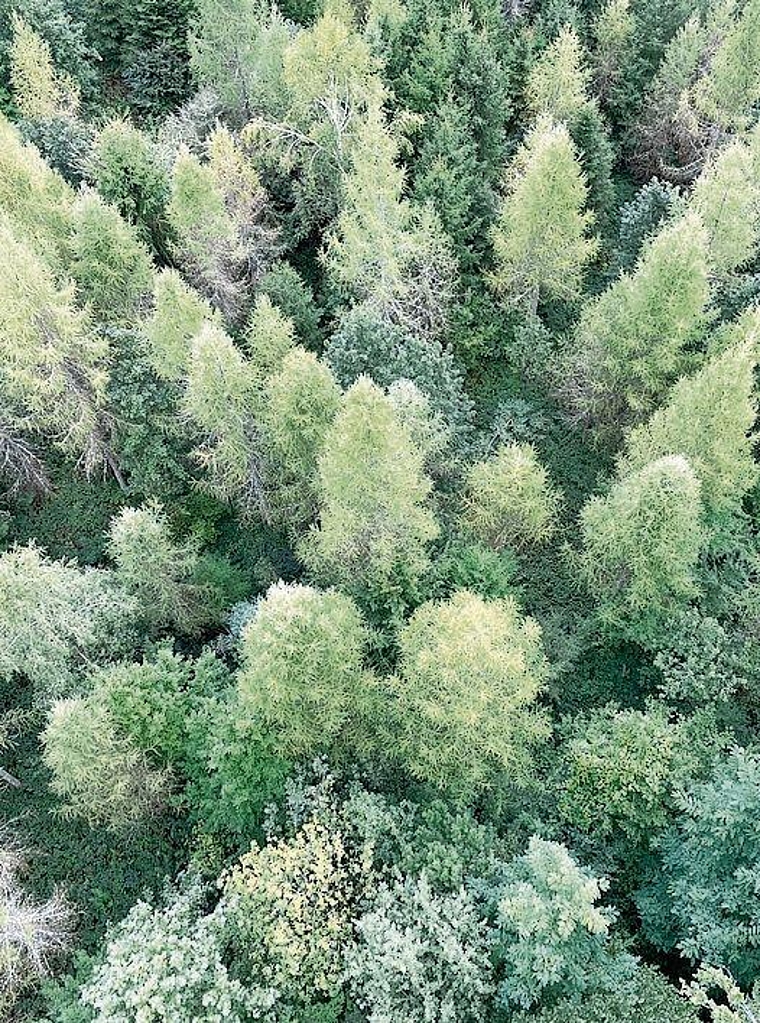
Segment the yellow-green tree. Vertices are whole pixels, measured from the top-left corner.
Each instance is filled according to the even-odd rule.
[[[728,336],[732,343],[724,351],[710,359],[695,375],[682,377],[674,386],[665,405],[657,411],[648,422],[634,429],[628,436],[618,464],[619,475],[623,477],[666,455],[683,455],[688,459],[701,484],[701,496],[706,510],[713,521],[739,511],[743,497],[755,484],[758,474],[753,454],[752,432],[757,413],[754,377],[760,328],[760,313],[753,309],[732,326]]]
[[[708,237],[697,213],[690,212],[662,229],[647,246],[631,274],[623,274],[607,290],[584,306],[577,329],[571,367],[566,369],[566,387],[575,392],[570,397],[580,415],[611,425],[646,413],[660,401],[671,384],[691,365],[687,348],[705,326],[710,295]]]
[[[492,235],[496,264],[492,279],[495,289],[510,301],[534,311],[542,298],[576,298],[580,291],[584,269],[596,251],[596,242],[587,235],[594,218],[585,208],[588,192],[584,175],[567,128],[542,116],[531,130],[508,171],[507,188]]]
[[[241,665],[237,680],[240,707],[253,718],[260,720],[272,735],[278,752],[293,758],[304,758],[329,751],[353,718],[362,713],[361,696],[364,674],[363,659],[368,640],[368,631],[354,602],[347,596],[335,590],[321,591],[308,586],[280,583],[271,587],[257,604],[254,615],[244,628],[240,642]]]
[[[370,380],[363,376],[346,392],[340,409],[325,438],[323,450],[318,460],[320,512],[319,526],[313,529],[301,545],[301,555],[314,575],[328,584],[334,584],[368,602],[401,602],[413,592],[429,564],[427,546],[439,530],[427,502],[432,486],[423,469],[423,455],[414,445],[407,429],[400,423],[387,396]]]
[[[521,780],[530,766],[532,746],[549,731],[546,719],[535,702],[547,678],[548,668],[542,645],[540,628],[534,620],[521,614],[513,599],[487,601],[468,591],[458,591],[447,601],[426,603],[416,610],[399,636],[400,656],[398,674],[391,682],[395,697],[394,716],[398,730],[396,755],[403,766],[416,778],[432,783],[455,794],[470,796],[502,774],[513,782]]]
[[[656,642],[658,634],[668,626],[668,617],[699,594],[696,571],[697,561],[705,540],[700,482],[686,458],[681,454],[662,457],[614,483],[607,495],[592,497],[582,509],[580,522],[583,544],[579,566],[591,594],[597,601],[600,620],[614,630],[646,645]]]

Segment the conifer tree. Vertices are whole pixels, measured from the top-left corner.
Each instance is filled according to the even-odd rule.
[[[750,147],[741,141],[736,141],[723,148],[712,161],[707,164],[694,184],[689,204],[699,214],[708,234],[711,265],[719,273],[724,274],[739,269],[753,257],[760,241],[760,181]]]
[[[752,431],[757,413],[754,376],[757,363],[757,350],[760,315],[756,309],[743,316],[730,333],[731,344],[726,350],[710,359],[695,375],[682,377],[674,386],[665,405],[656,411],[650,420],[630,432],[617,469],[621,477],[640,470],[648,463],[665,455],[683,455],[688,459],[701,483],[701,495],[706,510],[713,520],[739,510],[743,497],[757,481],[757,467],[753,457]]]
[[[78,100],[74,83],[57,73],[54,66],[49,44],[14,10],[11,16],[13,34],[9,52],[11,85],[15,104],[22,116],[29,119],[49,119],[75,107]]]
[[[154,372],[162,379],[178,381],[185,375],[190,354],[192,340],[200,331],[204,323],[219,325],[219,315],[208,302],[186,285],[179,273],[171,269],[164,269],[154,277],[152,314],[143,322],[141,332],[145,340],[147,357]]]
[[[606,625],[646,646],[656,642],[658,634],[667,627],[668,617],[699,592],[696,575],[697,560],[704,542],[700,482],[686,458],[681,454],[664,456],[614,483],[607,496],[591,498],[581,511],[582,550],[579,565],[591,593],[598,600],[600,618]]]
[[[531,444],[501,445],[492,456],[471,466],[466,476],[465,522],[478,539],[498,550],[506,545],[512,544],[518,546],[546,541],[554,531],[559,499],[546,470],[539,462]]]
[[[598,222],[606,218],[610,211],[614,200],[614,188],[611,175],[614,162],[614,151],[597,104],[588,94],[590,74],[586,69],[582,48],[575,30],[566,24],[551,44],[540,56],[529,73],[526,88],[526,97],[529,110],[537,117],[565,123],[582,167],[588,189],[587,205],[596,215]]]
[[[163,262],[168,255],[167,230],[165,209],[169,198],[170,181],[156,145],[147,134],[124,120],[114,120],[106,124],[96,136],[92,161],[92,173],[97,190],[105,200],[115,206],[126,220],[137,227],[143,241],[147,243]]]
[[[87,472],[106,463],[118,476],[118,467],[109,446],[108,423],[103,411],[108,365],[108,343],[94,332],[88,314],[74,305],[73,286],[59,287],[49,266],[6,223],[0,223],[0,247],[6,256],[6,271],[0,280],[0,384],[12,416],[19,425],[48,433],[65,450],[80,457]]]
[[[760,99],[760,1],[748,0],[737,12],[728,26],[717,50],[711,57],[707,74],[700,81],[696,89],[695,101],[699,110],[723,128],[736,131],[744,129],[749,125],[753,109]]]
[[[17,129],[0,113],[0,211],[11,219],[17,231],[23,233],[23,240],[35,248],[57,270],[63,261],[63,249],[70,227],[69,217],[74,194],[60,175],[51,169],[34,146],[23,142]]]
[[[52,775],[51,790],[65,801],[64,812],[70,816],[81,817],[93,826],[104,824],[117,830],[124,829],[159,810],[170,793],[171,779],[168,772],[152,768],[147,755],[119,731],[108,707],[94,696],[58,700],[50,710],[47,725],[42,735],[44,763]]]
[[[548,116],[553,122],[564,122],[570,125],[576,116],[589,102],[587,91],[589,74],[583,65],[583,57],[581,45],[575,30],[570,25],[565,25],[554,40],[541,55],[530,70],[526,86],[526,96],[528,107],[535,117]]]
[[[251,366],[251,371],[262,384],[268,376],[279,371],[286,356],[296,345],[295,331],[293,322],[273,304],[268,295],[260,294],[256,299],[247,324],[243,341]]]
[[[593,89],[604,109],[618,108],[618,96],[626,64],[632,59],[635,46],[634,38],[636,22],[629,0],[607,0],[606,4],[600,9],[591,27],[594,44],[591,56]]]
[[[413,592],[429,564],[426,546],[439,532],[433,515],[425,504],[432,486],[423,472],[423,456],[415,447],[406,429],[400,424],[386,395],[366,377],[360,378],[345,394],[341,409],[327,434],[319,461],[320,523],[300,546],[303,559],[317,578],[338,586],[366,602],[402,602]]]
[[[185,147],[180,149],[172,170],[171,195],[167,208],[168,220],[175,234],[174,253],[195,285],[230,321],[238,318],[244,305],[246,288],[255,285],[265,270],[274,248],[274,231],[266,222],[266,196],[252,167],[246,164],[228,131],[218,127],[208,141],[210,160],[205,165]]]
[[[205,438],[196,455],[206,471],[208,487],[223,500],[238,502],[245,515],[256,511],[267,521],[271,514],[266,490],[261,437],[254,414],[260,403],[259,383],[251,366],[224,331],[217,325],[207,322],[192,342],[184,402],[185,412]]]
[[[398,162],[398,143],[387,126],[381,108],[374,104],[358,129],[350,169],[343,182],[344,202],[335,230],[328,238],[325,254],[325,264],[336,289],[348,298],[369,303],[384,317],[421,336],[435,336],[443,328],[453,286],[453,255],[433,209],[417,209],[403,196],[404,173]]]
[[[594,254],[597,243],[586,236],[594,217],[584,210],[588,194],[586,182],[566,127],[542,118],[533,126],[510,168],[506,194],[492,233],[496,262],[493,280],[495,288],[510,300],[534,311],[541,298],[574,298],[579,294],[584,268]]]
[[[631,274],[625,274],[583,308],[575,336],[574,368],[568,371],[569,388],[577,388],[570,398],[578,414],[611,426],[647,412],[661,399],[667,389],[690,364],[686,348],[705,325],[710,292],[708,272],[708,236],[697,214],[689,213],[667,225],[649,242]]]
[[[487,602],[468,591],[458,591],[447,601],[426,603],[416,610],[399,636],[400,657],[398,678],[391,680],[396,699],[394,711],[398,729],[398,759],[412,775],[456,794],[469,796],[492,781],[498,770],[505,771],[512,782],[520,780],[530,763],[532,745],[548,732],[546,720],[534,704],[547,676],[547,663],[543,652],[540,629],[533,619],[523,617],[512,598]]]
[[[153,628],[169,627],[191,634],[220,618],[219,594],[201,579],[201,558],[197,540],[176,541],[172,535],[163,507],[157,504],[150,504],[140,508],[124,508],[111,522],[109,532],[109,552],[116,565],[116,577],[125,591],[133,597],[144,620]]]
[[[112,573],[101,569],[82,570],[73,563],[51,560],[37,547],[29,545],[0,554],[0,624],[6,639],[0,651],[0,678],[8,682],[19,676],[26,676],[35,688],[35,699],[41,704],[70,691],[81,677],[82,670],[96,657],[106,658],[110,652],[123,653],[124,640],[128,641],[129,621],[135,610],[133,602],[117,589]]]
[[[133,226],[124,221],[116,209],[108,205],[92,190],[80,194],[71,211],[72,231],[69,243],[70,260],[68,270],[75,282],[80,301],[88,303],[97,317],[107,321],[130,320],[151,289],[153,268],[149,252],[139,239]]]
[[[277,748],[285,755],[298,758],[312,756],[321,751],[329,751],[353,716],[361,713],[361,694],[364,652],[368,638],[367,630],[353,601],[336,590],[320,591],[308,586],[279,582],[271,587],[257,605],[255,613],[243,630],[240,643],[241,665],[237,681],[240,704],[245,713],[263,721],[266,729],[272,731]]]
[[[277,97],[283,53],[290,39],[288,25],[274,8],[269,19],[267,8],[258,0],[199,0],[190,33],[190,66],[196,80],[202,85],[213,89],[220,97],[225,108],[236,121],[243,122],[263,108],[268,115],[272,113],[270,103]]]
[[[265,385],[264,409],[262,417],[267,446],[270,453],[279,514],[285,517],[290,527],[313,518],[316,505],[317,459],[328,430],[338,410],[341,392],[330,369],[309,352],[297,346],[285,356],[279,369],[268,378]]]
[[[443,229],[452,240],[459,267],[463,273],[473,273],[479,261],[487,238],[487,231],[495,213],[496,199],[494,191],[484,177],[484,171],[478,158],[477,145],[471,133],[473,112],[463,99],[450,95],[440,103],[426,131],[414,169],[414,199],[422,203],[430,202],[440,218]]]

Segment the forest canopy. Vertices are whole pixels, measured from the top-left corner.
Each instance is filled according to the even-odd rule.
[[[760,1015],[760,480],[757,439],[760,344],[760,0],[0,0],[0,1019],[23,1023],[749,1023]]]

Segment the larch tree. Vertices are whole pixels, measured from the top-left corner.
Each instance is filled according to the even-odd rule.
[[[423,472],[423,456],[395,414],[391,402],[371,380],[362,376],[345,394],[341,407],[327,434],[318,461],[320,512],[319,526],[311,531],[301,545],[302,558],[317,578],[340,587],[365,602],[382,601],[401,602],[416,589],[429,564],[426,545],[438,535],[437,523],[427,503],[432,484]]]
[[[572,299],[579,295],[584,269],[596,251],[596,242],[587,236],[594,216],[585,209],[588,191],[583,172],[567,128],[546,118],[539,118],[509,168],[506,191],[492,235],[496,264],[492,279],[495,289],[509,301],[534,311],[541,299],[561,298]]]
[[[150,254],[137,235],[135,228],[124,220],[116,209],[104,202],[95,191],[84,191],[78,197],[71,211],[72,230],[69,245],[68,271],[74,280],[81,303],[88,303],[96,316],[103,321],[131,321],[152,288],[153,266]]]
[[[237,678],[238,694],[242,711],[263,722],[274,738],[277,749],[287,757],[303,758],[329,751],[354,716],[362,712],[363,659],[368,640],[368,631],[354,602],[347,596],[335,590],[321,591],[308,586],[279,582],[271,587],[257,605],[253,616],[244,628],[240,641],[241,666]]]
[[[581,44],[575,31],[570,25],[564,25],[553,41],[540,56],[531,69],[526,84],[526,97],[529,110],[537,117],[544,115],[554,121],[570,124],[579,111],[589,103],[587,89],[590,75],[583,65],[583,54]]]
[[[139,508],[123,508],[109,525],[108,551],[115,565],[115,576],[124,591],[132,597],[142,619],[153,629],[172,628],[186,634],[192,634],[222,618],[222,612],[213,587],[201,579],[201,558],[198,540],[192,537],[180,541],[173,536],[165,511],[161,505],[155,503]]]
[[[582,509],[580,522],[583,545],[580,555],[579,568],[591,594],[597,601],[600,620],[615,631],[648,646],[657,641],[658,636],[668,625],[668,618],[700,593],[695,568],[705,540],[700,482],[686,458],[679,454],[663,456],[613,484],[608,494],[591,498]]]
[[[274,10],[270,19],[266,7],[258,0],[199,0],[190,34],[190,66],[195,78],[201,85],[211,88],[219,95],[226,110],[238,123],[251,117],[276,90],[276,83],[281,74],[282,54],[290,38],[290,29],[286,21]]]
[[[37,546],[17,547],[0,555],[0,621],[5,639],[0,649],[0,678],[9,681],[22,676],[28,678],[34,687],[36,702],[44,704],[54,697],[69,692],[81,679],[82,674],[96,657],[107,658],[110,650],[118,654],[120,644],[128,643],[129,623],[135,612],[135,605],[117,586],[112,573],[99,569],[82,570],[74,563],[50,560]]]
[[[159,810],[171,791],[171,777],[168,771],[154,768],[145,753],[127,737],[120,733],[107,705],[91,695],[56,701],[50,709],[47,724],[42,734],[43,762],[52,775],[50,789],[65,802],[62,808],[65,815],[84,819],[92,826],[103,824],[116,830],[125,829]]]
[[[373,105],[358,129],[350,167],[343,183],[343,205],[334,230],[328,238],[324,258],[328,274],[336,290],[350,299],[370,304],[389,320],[416,334],[427,337],[439,334],[445,324],[453,287],[454,259],[451,247],[432,208],[414,206],[403,195],[405,174],[399,163],[399,146],[379,106]]]
[[[256,512],[268,521],[271,515],[270,504],[266,488],[264,460],[260,431],[255,414],[260,402],[260,383],[250,363],[221,328],[213,323],[206,323],[192,342],[184,398],[185,413],[204,438],[202,446],[196,451],[197,458],[206,471],[208,487],[223,500],[237,502],[245,515]]]
[[[51,169],[34,146],[23,142],[18,130],[0,113],[0,211],[10,219],[17,230],[23,233],[23,240],[30,245],[58,270],[63,265],[63,249],[70,230],[70,212],[75,194],[61,176]]]
[[[0,283],[0,384],[13,420],[24,428],[48,433],[62,449],[80,457],[84,470],[90,472],[102,465],[108,466],[119,479],[119,468],[110,446],[109,421],[104,409],[109,353],[108,341],[94,331],[88,312],[75,306],[73,285],[59,286],[51,268],[6,222],[0,222],[0,247],[6,256],[6,271]]]
[[[15,11],[10,15],[13,33],[8,55],[10,63],[10,79],[14,102],[23,117],[34,120],[48,119],[74,109],[79,101],[74,82],[56,71],[49,44]]]
[[[503,444],[489,457],[472,465],[467,472],[464,505],[464,521],[467,528],[480,540],[497,550],[511,544],[517,547],[548,541],[555,529],[559,504],[559,495],[543,465],[538,460],[535,450],[530,444]]]
[[[741,318],[727,334],[731,342],[725,351],[713,356],[694,376],[685,376],[676,382],[665,405],[656,411],[649,421],[631,431],[619,459],[618,472],[621,477],[640,470],[650,462],[667,455],[683,455],[688,459],[701,483],[701,495],[706,510],[713,522],[739,510],[743,496],[757,483],[758,471],[753,455],[752,433],[757,414],[755,375],[760,327],[760,313],[753,309]]]
[[[695,104],[701,112],[724,129],[731,131],[740,131],[748,127],[751,122],[753,109],[760,100],[760,1],[750,0],[745,4],[736,8],[734,18],[729,24],[716,51],[711,55],[707,72],[695,88]]]
[[[587,206],[595,214],[597,226],[607,219],[613,207],[615,195],[612,177],[615,155],[608,131],[596,100],[589,95],[588,89],[590,78],[582,46],[574,29],[566,24],[553,41],[540,56],[529,72],[526,87],[526,100],[529,111],[537,118],[547,118],[556,123],[564,123],[568,130],[583,170],[588,191]]]
[[[599,296],[589,301],[582,311],[563,385],[578,417],[613,428],[631,417],[641,417],[660,401],[669,387],[690,364],[687,348],[705,326],[710,295],[708,235],[697,214],[690,212],[664,227],[646,246],[631,274],[624,274]]]
[[[504,772],[512,783],[525,777],[536,741],[548,734],[548,723],[535,702],[547,678],[548,668],[542,645],[540,628],[534,620],[523,616],[512,598],[487,602],[469,591],[458,591],[447,601],[426,603],[416,610],[399,636],[400,657],[398,675],[393,679],[396,756],[403,767],[419,780],[430,782],[451,793],[469,798]]]
[[[205,323],[220,326],[220,316],[205,299],[188,286],[176,270],[164,268],[154,277],[152,313],[141,324],[141,334],[145,341],[146,354],[153,371],[163,380],[180,381],[186,373],[191,351],[191,343]]]
[[[723,148],[704,168],[694,184],[689,201],[690,207],[698,213],[709,236],[709,256],[712,267],[718,274],[727,274],[744,266],[756,253],[760,239],[760,177],[752,148],[740,139]]]
[[[285,356],[279,369],[266,380],[262,419],[271,458],[275,489],[274,501],[280,514],[292,525],[312,520],[317,506],[317,459],[340,404],[341,391],[330,369],[313,354],[297,346]]]

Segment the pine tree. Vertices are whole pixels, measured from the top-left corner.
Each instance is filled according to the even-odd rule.
[[[685,376],[676,382],[665,405],[645,424],[634,429],[627,438],[625,448],[619,460],[618,472],[621,477],[640,470],[650,462],[666,455],[683,455],[688,459],[701,483],[701,494],[706,510],[714,520],[740,509],[743,496],[753,487],[758,477],[751,436],[757,413],[754,378],[760,334],[760,312],[753,310],[743,316],[730,333],[730,347],[712,358],[692,377]]]
[[[571,368],[567,370],[565,384],[577,414],[612,427],[632,416],[640,416],[652,408],[689,364],[686,348],[705,325],[710,291],[708,273],[708,237],[699,217],[692,212],[665,226],[648,244],[631,274],[625,274],[583,308],[577,330]]]
[[[367,378],[361,377],[345,394],[342,406],[327,435],[319,462],[320,525],[306,537],[301,547],[302,557],[315,576],[329,584],[336,584],[365,603],[403,602],[414,592],[429,563],[426,548],[439,532],[434,517],[425,504],[432,486],[423,472],[423,455],[415,449],[407,431],[400,424],[386,395]]]
[[[400,658],[398,676],[391,681],[396,700],[393,712],[398,727],[397,756],[401,764],[415,777],[467,797],[505,771],[511,782],[519,780],[531,762],[531,746],[548,732],[546,720],[534,704],[548,674],[538,624],[522,616],[512,598],[487,602],[468,591],[459,591],[447,601],[425,604],[416,610],[399,636]]]
[[[584,210],[588,194],[586,182],[566,127],[539,119],[515,158],[509,172],[507,193],[502,203],[498,219],[492,233],[496,262],[493,278],[494,286],[511,301],[525,305],[534,312],[541,298],[575,298],[580,292],[583,271],[596,249],[596,242],[586,236],[593,221],[592,215]]]
[[[598,602],[601,622],[646,646],[656,642],[659,633],[667,627],[669,616],[698,594],[696,571],[697,560],[704,543],[700,482],[686,458],[681,454],[664,456],[614,483],[607,496],[591,498],[581,511],[582,549],[579,566],[592,595]]]

